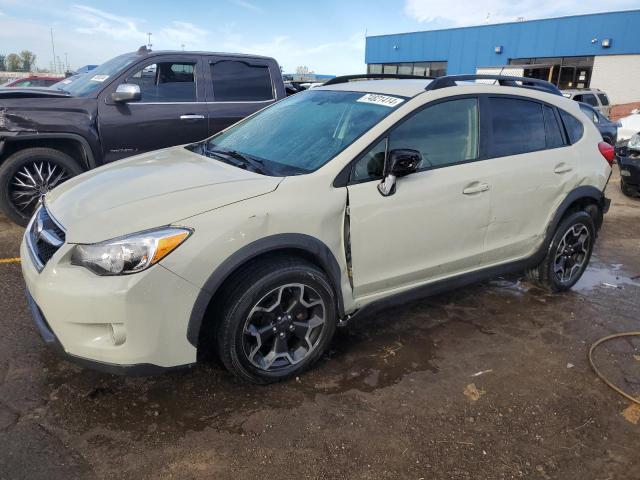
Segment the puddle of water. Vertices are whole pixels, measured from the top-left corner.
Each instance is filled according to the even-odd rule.
[[[631,286],[640,287],[640,281],[634,278],[622,271],[623,264],[614,264],[607,266],[596,265],[590,264],[579,281],[574,285],[573,290],[579,292],[588,292],[598,288],[616,290]]]

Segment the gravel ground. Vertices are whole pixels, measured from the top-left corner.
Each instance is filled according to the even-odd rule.
[[[451,479],[599,479],[640,478],[639,438],[640,412],[598,380],[587,363],[588,345],[608,333],[637,330],[640,308],[640,200],[622,197],[616,173],[606,192],[613,199],[589,270],[572,292],[552,296],[515,277],[503,278],[380,312],[339,332],[329,353],[312,372],[286,384],[258,387],[238,383],[216,363],[203,364],[190,371],[151,378],[122,378],[83,370],[58,358],[42,344],[26,309],[19,263],[0,263],[0,479],[150,478],[256,478]],[[595,356],[610,378],[635,395],[640,395],[640,342],[620,340],[604,345]],[[0,217],[0,258],[16,257],[22,231]]]

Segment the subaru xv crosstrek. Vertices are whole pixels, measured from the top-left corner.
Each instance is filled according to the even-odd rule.
[[[149,374],[196,363],[201,352],[214,350],[232,373],[251,382],[268,383],[297,375],[312,365],[325,353],[337,326],[381,306],[453,288],[509,272],[526,271],[533,282],[554,292],[571,289],[587,267],[608,202],[603,193],[610,175],[613,151],[574,101],[564,98],[550,83],[491,76],[498,84],[473,82],[477,75],[423,80],[376,80],[333,84],[299,93],[264,109],[204,141],[143,154],[76,176],[48,193],[27,228],[21,248],[22,266],[31,311],[43,338],[71,360],[113,373]]]

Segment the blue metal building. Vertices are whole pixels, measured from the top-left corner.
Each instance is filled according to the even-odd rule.
[[[365,59],[369,73],[405,73],[421,75],[437,75],[513,70],[517,74],[547,79],[563,88],[579,88],[596,87],[607,91],[617,103],[640,100],[640,10],[632,10],[478,26],[367,37]]]

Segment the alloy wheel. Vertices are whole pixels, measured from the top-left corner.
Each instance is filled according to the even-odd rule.
[[[308,357],[316,348],[320,342],[326,321],[327,309],[321,297],[312,287],[299,283],[291,283],[275,288],[259,300],[249,313],[243,329],[243,347],[245,356],[252,365],[263,371],[281,370],[298,364]]]
[[[22,166],[14,175],[10,182],[10,186],[9,193],[11,201],[18,212],[27,217],[31,216],[37,205],[39,199],[54,187],[68,179],[70,176],[66,169],[55,163],[48,161],[36,161]]]
[[[554,272],[558,279],[562,283],[569,283],[574,280],[580,275],[588,259],[591,245],[591,236],[588,228],[582,224],[575,224],[566,231],[558,245],[554,259]]]

